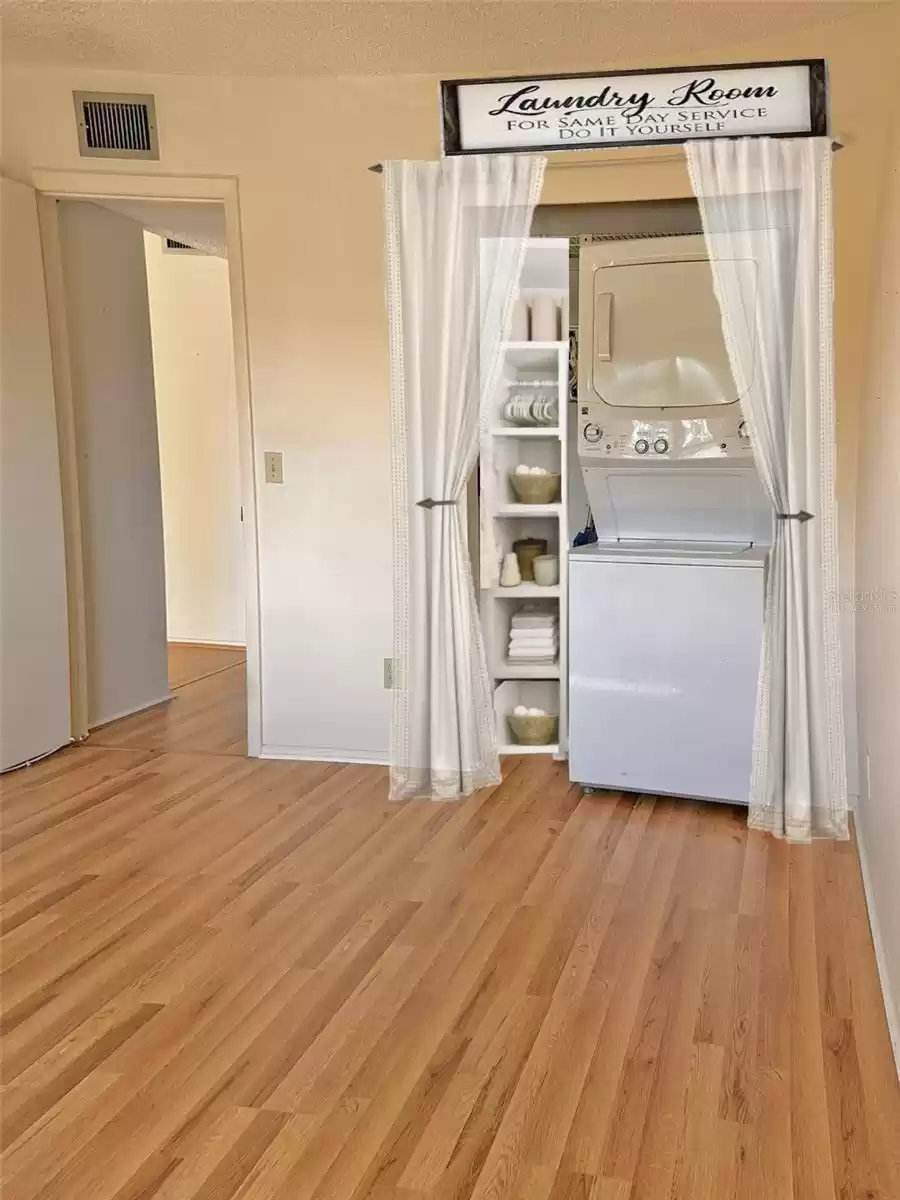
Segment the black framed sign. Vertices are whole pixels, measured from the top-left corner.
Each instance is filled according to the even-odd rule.
[[[630,72],[442,81],[443,152],[448,155],[519,151],[563,151],[598,147],[677,143],[698,138],[756,136],[827,136],[828,129],[826,66],[823,59],[664,69]]]

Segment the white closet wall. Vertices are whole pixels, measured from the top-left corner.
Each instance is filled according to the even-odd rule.
[[[88,726],[93,727],[168,697],[164,559],[158,446],[143,231],[136,222],[90,203],[63,201],[58,209],[70,352],[82,527],[88,658]]]
[[[245,644],[245,612],[237,403],[227,260],[212,255],[163,251],[163,238],[148,232],[145,241],[157,408],[165,552],[168,634],[170,641]]]

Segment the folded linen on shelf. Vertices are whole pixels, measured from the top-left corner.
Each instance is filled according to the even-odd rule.
[[[528,606],[514,613],[510,623],[508,647],[508,661],[512,664],[523,665],[552,665],[559,661],[559,617],[557,613]]]
[[[531,610],[526,608],[512,615],[511,627],[515,629],[537,629],[550,628],[558,624],[558,615],[548,612],[544,613],[537,610]]]
[[[540,657],[549,654],[556,654],[559,648],[558,642],[552,642],[544,645],[523,647],[522,646],[510,645],[508,652],[510,656],[519,657]]]

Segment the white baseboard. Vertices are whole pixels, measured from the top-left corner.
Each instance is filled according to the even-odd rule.
[[[175,694],[169,689],[157,698],[143,703],[133,708],[127,709],[113,715],[107,716],[100,721],[90,726],[89,733],[93,733],[110,724],[128,717],[136,715],[158,705],[170,702]]]
[[[261,758],[304,761],[318,761],[367,765],[388,766],[388,754],[374,755],[369,751],[362,751],[339,748],[295,747],[267,744],[263,744],[260,754]]]
[[[212,648],[231,649],[237,649],[246,650],[246,642],[242,641],[214,640],[208,639],[168,637],[168,645],[189,646],[200,646]]]
[[[892,993],[891,982],[887,966],[887,959],[872,888],[867,854],[859,820],[855,818],[854,823],[858,853],[878,971],[890,1037],[893,1049],[895,1068],[900,1079],[900,1005]]]

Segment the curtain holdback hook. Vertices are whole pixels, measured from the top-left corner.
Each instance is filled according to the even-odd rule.
[[[416,502],[416,506],[422,507],[429,510],[439,506],[452,506],[456,505],[457,501],[452,499],[435,500],[430,497]]]
[[[801,510],[796,513],[775,513],[776,520],[783,521],[794,520],[805,523],[814,518],[813,515],[805,510]]]

